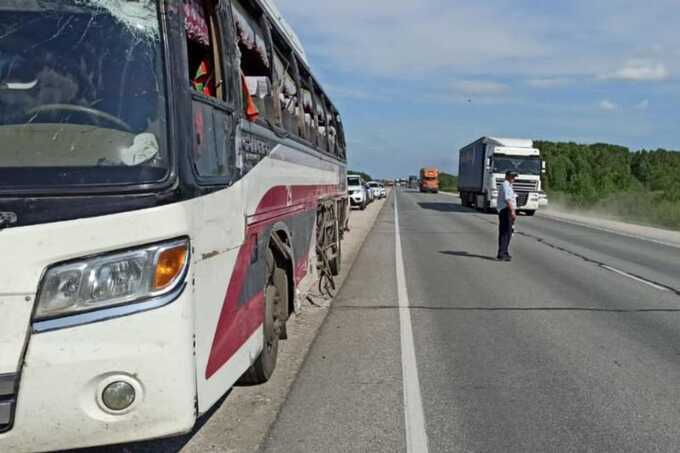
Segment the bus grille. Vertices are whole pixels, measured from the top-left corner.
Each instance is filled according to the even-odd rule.
[[[12,426],[16,401],[16,384],[17,376],[14,374],[0,374],[0,433],[10,430]]]

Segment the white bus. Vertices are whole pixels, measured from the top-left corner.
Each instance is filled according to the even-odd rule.
[[[258,0],[0,0],[0,371],[0,452],[44,451],[118,443],[185,433],[240,379],[250,383],[266,382],[276,366],[278,340],[286,338],[286,321],[296,306],[296,288],[306,276],[320,272],[328,277],[339,270],[341,229],[347,211],[346,144],[339,113],[317,82],[286,25]]]

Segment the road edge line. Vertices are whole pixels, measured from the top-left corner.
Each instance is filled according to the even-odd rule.
[[[399,309],[402,373],[403,385],[404,419],[406,435],[406,450],[410,453],[427,453],[429,449],[418,373],[411,313],[406,282],[400,232],[399,223],[397,190],[395,190],[394,198],[396,273]]]

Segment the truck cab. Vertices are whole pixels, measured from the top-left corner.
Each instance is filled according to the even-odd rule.
[[[546,168],[538,149],[534,147],[532,140],[484,137],[460,150],[459,183],[459,191],[463,205],[485,211],[495,211],[498,203],[499,187],[504,181],[506,172],[515,170],[519,175],[514,182],[513,187],[518,197],[518,210],[528,215],[534,215],[536,211],[544,205],[541,176]]]
[[[438,169],[434,168],[422,168],[420,174],[420,192],[423,193],[435,193],[435,194],[439,192],[439,173]]]

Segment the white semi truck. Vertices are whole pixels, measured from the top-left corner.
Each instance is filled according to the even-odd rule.
[[[547,198],[542,189],[541,175],[545,172],[545,164],[542,159],[539,150],[535,148],[532,140],[487,137],[483,137],[473,143],[466,146],[460,150],[458,188],[463,205],[485,211],[496,211],[499,188],[505,178],[506,171],[515,171],[519,174],[514,183],[514,189],[518,197],[518,210],[531,216],[541,207],[547,205]]]

